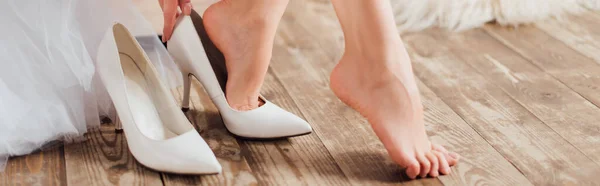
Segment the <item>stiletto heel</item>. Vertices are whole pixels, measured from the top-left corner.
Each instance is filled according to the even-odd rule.
[[[189,111],[189,101],[191,85],[191,78],[189,73],[182,73],[184,90],[183,91],[182,108],[181,108],[183,112],[185,112]]]
[[[138,162],[152,169],[166,172],[188,174],[212,174],[221,172],[221,167],[210,148],[180,110],[171,93],[161,81],[158,72],[135,39],[123,25],[116,23],[108,30],[99,45],[96,66],[100,77],[115,107],[119,121],[114,121],[122,126],[130,152]]]
[[[256,99],[263,99],[264,104],[255,109],[244,111],[239,111],[231,108],[228,103],[223,89],[225,84],[220,84],[219,80],[227,79],[224,77],[217,77],[216,74],[227,74],[225,73],[215,73],[215,70],[225,70],[215,68],[226,65],[215,63],[222,62],[226,60],[220,55],[210,55],[213,57],[222,57],[212,62],[207,56],[204,46],[214,47],[207,36],[203,38],[199,35],[205,35],[201,17],[193,10],[191,16],[181,16],[178,20],[171,38],[167,44],[167,49],[179,67],[183,72],[189,72],[197,78],[201,83],[213,102],[219,110],[223,119],[225,125],[228,130],[235,135],[245,138],[267,139],[297,136],[311,133],[312,129],[306,121],[268,101],[264,97],[260,96]],[[184,101],[186,100],[184,93]]]

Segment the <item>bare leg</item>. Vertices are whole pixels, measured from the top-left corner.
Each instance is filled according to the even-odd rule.
[[[228,73],[228,79],[226,87],[226,97],[231,107],[238,110],[250,110],[258,107],[261,103],[258,98],[260,89],[262,85],[271,57],[272,53],[273,42],[278,24],[284,12],[288,2],[287,0],[262,0],[258,1],[238,0],[221,0],[208,8],[204,14],[204,24],[210,38],[224,55],[226,60],[226,65]]]
[[[330,78],[330,85],[335,94],[345,103],[355,109],[367,118],[375,132],[384,145],[392,159],[400,165],[407,168],[406,173],[410,178],[423,177],[429,175],[435,177],[440,173],[445,174],[450,173],[450,167],[458,161],[458,155],[448,152],[440,146],[431,144],[425,132],[422,106],[418,89],[414,78],[410,59],[396,28],[391,8],[389,1],[381,0],[331,0],[334,6],[345,36],[345,51],[340,61],[333,71]]]

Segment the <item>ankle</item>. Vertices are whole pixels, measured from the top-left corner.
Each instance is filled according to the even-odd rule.
[[[354,47],[345,49],[342,59],[345,63],[355,63],[362,69],[371,69],[375,71],[394,71],[397,67],[406,68],[410,68],[410,59],[407,52],[403,45],[399,46],[393,46],[389,45],[385,46],[377,44],[375,44],[374,47],[368,47],[360,48]]]
[[[340,71],[352,72],[352,74],[358,74],[364,76],[358,79],[369,79],[371,80],[379,78],[388,79],[400,79],[409,92],[418,94],[418,89],[415,82],[411,61],[409,55],[403,47],[401,49],[391,50],[346,49],[338,65],[335,70]]]
[[[256,101],[257,98],[260,91],[260,88],[264,79],[262,74],[253,75],[240,75],[236,76],[228,75],[228,79],[226,85],[226,97],[230,97],[235,100],[229,100],[238,103],[243,103]]]
[[[362,38],[357,39],[351,38],[347,38],[345,45],[345,50],[344,54],[348,54],[363,59],[362,61],[370,62],[381,61],[396,61],[399,59],[407,57],[406,49],[402,41],[399,36],[396,38],[384,39]]]

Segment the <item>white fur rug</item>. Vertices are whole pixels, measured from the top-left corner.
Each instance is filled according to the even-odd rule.
[[[576,14],[587,9],[594,10],[600,10],[600,0],[391,0],[396,16],[397,23],[402,31],[414,31],[423,29],[431,26],[435,26],[452,30],[459,31],[480,26],[487,22],[494,21],[502,25],[516,25],[530,23],[549,18],[559,18],[563,15],[568,14]]]

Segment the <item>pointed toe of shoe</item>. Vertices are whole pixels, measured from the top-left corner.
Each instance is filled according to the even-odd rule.
[[[187,146],[186,151],[181,153],[186,157],[180,157],[181,165],[185,167],[183,173],[192,174],[216,174],[221,172],[222,168],[216,157],[206,142],[202,138],[198,133],[194,133],[194,135],[187,140],[189,145]]]
[[[216,173],[214,174],[221,173],[222,171],[222,167],[219,162],[215,159],[209,166],[208,168],[207,166],[207,171],[208,169],[210,173]]]
[[[227,128],[232,133],[243,138],[260,139],[264,139],[281,138],[297,136],[310,133],[312,132],[312,127],[305,120],[267,101],[265,104],[258,108],[253,110],[240,112],[241,111],[230,111],[226,113],[222,113],[223,118]]]
[[[274,126],[272,130],[281,132],[282,136],[296,136],[304,134],[307,134],[312,132],[312,128],[308,122],[301,118],[297,116],[282,109],[280,109],[284,112],[288,114],[284,115],[282,113],[282,120],[288,121],[286,122],[282,122],[282,124]]]
[[[254,128],[262,128],[262,136],[257,138],[276,138],[291,137],[298,136],[311,133],[312,129],[308,122],[297,116],[278,107],[279,111],[278,114],[274,114],[272,120],[266,121],[265,120],[261,126],[257,126]]]
[[[220,164],[217,159],[213,156],[211,157],[199,156],[195,158],[194,159],[194,160],[189,161],[190,168],[190,172],[188,173],[195,174],[217,174],[221,172],[222,168]]]
[[[187,174],[213,174],[220,173],[222,168],[214,154],[208,145],[194,129],[188,132],[167,140],[157,141],[153,144],[147,144],[145,149],[130,148],[131,152],[138,162],[147,167],[154,170],[172,173]]]

